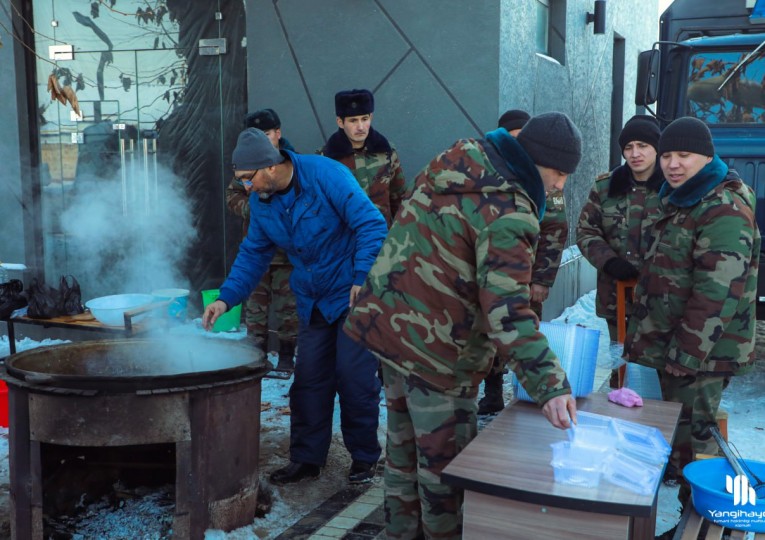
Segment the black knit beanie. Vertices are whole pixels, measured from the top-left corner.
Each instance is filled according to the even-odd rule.
[[[706,124],[700,120],[692,117],[683,117],[675,120],[664,129],[659,142],[659,154],[675,151],[690,152],[710,157],[714,157],[715,151],[711,133]]]
[[[338,92],[335,96],[335,102],[336,116],[343,118],[348,117],[366,115],[374,112],[374,99],[373,95],[369,90],[363,89],[355,89],[351,90]]]
[[[581,132],[565,113],[551,112],[532,117],[525,125],[518,135],[517,140],[529,155],[535,164],[564,172],[569,174],[574,172],[581,158]]]
[[[530,115],[526,111],[513,109],[505,112],[498,120],[498,127],[504,128],[509,132],[513,130],[523,128],[526,123],[530,119]]]
[[[276,112],[272,109],[261,109],[247,115],[245,119],[245,128],[256,128],[265,131],[272,129],[278,129],[281,125],[280,119]]]
[[[283,162],[284,158],[279,151],[273,145],[264,132],[255,128],[248,128],[240,133],[237,143],[232,155],[232,165],[235,170],[253,171],[275,165]]]
[[[623,152],[626,145],[633,141],[640,141],[651,145],[658,151],[658,145],[661,132],[658,121],[653,116],[647,115],[635,115],[626,122],[619,136],[618,141],[620,147]]]

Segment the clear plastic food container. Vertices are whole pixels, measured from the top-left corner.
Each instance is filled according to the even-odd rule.
[[[632,457],[653,465],[662,466],[667,462],[671,450],[671,446],[667,442],[660,430],[652,426],[648,426],[618,419],[613,419],[611,427],[616,447],[619,451]]]
[[[572,445],[586,447],[594,450],[614,448],[615,440],[611,430],[612,418],[598,414],[579,411],[577,414],[577,424],[566,430]]]
[[[599,485],[602,471],[607,452],[583,447],[574,446],[567,440],[551,444],[553,455],[551,462],[554,473],[555,482],[590,488],[595,488]]]
[[[603,478],[608,482],[633,492],[643,495],[654,495],[662,471],[662,467],[650,464],[632,457],[618,450],[609,455],[603,466]]]

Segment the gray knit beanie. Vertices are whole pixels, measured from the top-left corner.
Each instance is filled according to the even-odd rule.
[[[279,150],[275,148],[264,132],[255,128],[248,128],[241,132],[232,156],[232,165],[235,170],[256,170],[282,163],[284,159]]]
[[[533,117],[528,121],[518,135],[517,140],[529,155],[535,164],[554,169],[570,174],[574,172],[581,158],[581,134],[579,130],[566,114],[558,112],[550,112]]]
[[[659,154],[675,151],[689,152],[711,157],[715,156],[715,150],[710,130],[704,122],[698,119],[691,117],[683,117],[675,120],[664,129],[660,138],[658,150]]]

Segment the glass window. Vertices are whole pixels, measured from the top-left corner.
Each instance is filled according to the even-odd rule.
[[[747,62],[742,64],[748,53],[744,51],[718,51],[700,53],[692,56],[689,64],[686,114],[701,119],[709,124],[746,123],[754,123],[765,124],[765,93],[761,82],[765,80],[765,52],[756,55]]]
[[[565,64],[566,11],[566,0],[536,0],[536,52],[540,53],[555,59],[562,65]]]
[[[31,270],[53,284],[61,274],[74,274],[82,286],[83,300],[118,293],[147,292],[169,286],[199,290],[221,280],[241,238],[240,218],[230,216],[223,197],[230,177],[229,159],[241,125],[241,115],[246,107],[246,57],[244,53],[225,54],[225,44],[241,44],[245,28],[243,2],[198,2],[165,2],[161,0],[120,0],[108,2],[86,2],[84,12],[72,1],[36,0],[34,14],[35,32],[37,101],[39,105],[40,190],[24,203],[35,208],[34,245],[44,267]],[[198,49],[202,37],[224,43],[220,54]],[[49,47],[63,47],[65,54],[56,54]]]
[[[536,52],[543,54],[548,54],[548,42],[549,20],[549,0],[537,0],[536,5]]]

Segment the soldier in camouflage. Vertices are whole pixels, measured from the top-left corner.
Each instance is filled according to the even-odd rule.
[[[248,336],[257,346],[266,351],[269,344],[269,332],[275,333],[279,338],[277,371],[291,372],[294,368],[295,345],[297,340],[298,323],[295,298],[289,286],[289,282],[292,266],[283,250],[277,249],[271,264],[258,285],[245,303],[245,321]],[[245,128],[253,127],[263,130],[276,149],[295,150],[286,138],[282,137],[279,117],[273,109],[262,109],[246,115]],[[240,180],[233,178],[226,190],[226,205],[232,213],[242,218],[242,238],[246,237],[250,216],[249,194]],[[273,307],[275,324],[272,329],[269,324],[269,310]]]
[[[679,471],[699,453],[717,454],[719,450],[708,428],[714,425],[723,390],[730,376],[745,372],[754,362],[755,310],[760,236],[755,219],[755,194],[715,153],[709,128],[699,119],[685,117],[676,120],[666,128],[659,143],[660,162],[666,181],[660,189],[661,213],[654,226],[652,242],[636,288],[636,301],[628,327],[625,349],[627,360],[659,370],[663,399],[682,404],[681,417],[669,462]],[[690,493],[687,483],[682,480],[679,498],[685,504]]]
[[[565,200],[561,190],[553,190],[547,194],[545,214],[540,224],[540,235],[532,269],[532,278],[530,290],[531,307],[541,321],[542,305],[549,295],[549,290],[553,285],[559,268],[569,229],[565,211]],[[503,385],[503,374],[507,371],[500,367],[500,362],[496,362],[484,382],[484,395],[478,402],[478,415],[484,415],[499,412],[504,408]],[[515,109],[506,111],[499,119],[498,126],[506,129],[511,136],[516,137],[530,117],[525,111]]]
[[[389,228],[397,212],[406,189],[405,180],[398,155],[395,149],[383,135],[371,127],[374,109],[374,97],[367,89],[338,92],[335,97],[336,121],[339,129],[328,139],[326,145],[317,152],[342,163],[349,168],[361,187],[384,216]]]
[[[636,278],[643,264],[650,237],[649,232],[658,215],[658,191],[663,181],[661,171],[656,162],[660,129],[657,121],[652,116],[636,115],[625,124],[618,140],[626,163],[616,168],[610,173],[598,177],[580,214],[577,229],[577,243],[583,255],[597,270],[596,314],[607,321],[611,341],[618,341],[616,309],[616,284],[618,280],[630,280]],[[631,299],[627,298],[627,314],[631,313]]]
[[[529,121],[516,140],[503,128],[487,133],[484,139],[462,139],[436,157],[417,177],[411,196],[404,201],[344,328],[349,335],[364,344],[382,360],[388,419],[385,474],[385,513],[387,538],[396,539],[433,538],[460,539],[462,491],[440,482],[441,470],[477,435],[477,389],[491,368],[495,355],[512,368],[551,424],[563,429],[575,420],[576,407],[566,375],[538,327],[538,319],[529,305],[533,258],[539,236],[539,221],[545,210],[545,190],[562,189],[569,173],[574,172],[581,155],[581,135],[565,114],[548,112]]]

